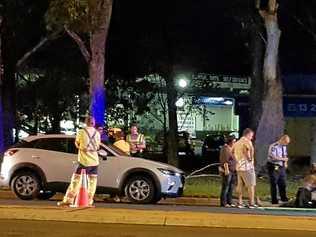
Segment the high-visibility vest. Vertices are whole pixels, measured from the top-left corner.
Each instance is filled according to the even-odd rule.
[[[130,144],[138,145],[143,143],[144,141],[144,135],[142,134],[138,134],[136,139],[132,139],[132,138],[131,134],[128,134],[126,138],[127,142],[132,143]]]
[[[132,139],[132,137],[130,133],[129,135],[127,135],[126,139],[128,143],[136,145],[139,145],[143,143],[144,141],[144,135],[142,134],[138,134],[136,139]],[[134,154],[138,152],[142,153],[143,151],[143,149],[138,150],[140,151],[132,151],[131,149],[131,153]]]

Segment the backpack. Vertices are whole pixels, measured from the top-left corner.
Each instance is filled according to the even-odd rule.
[[[315,207],[315,203],[312,200],[311,196],[311,191],[305,188],[301,187],[302,188],[299,188],[296,195],[295,206],[295,207],[300,208],[310,208]]]

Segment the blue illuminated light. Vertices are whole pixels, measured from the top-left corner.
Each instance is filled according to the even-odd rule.
[[[232,98],[218,97],[214,97],[200,96],[202,97],[198,97],[194,102],[196,104],[198,104],[208,106],[226,106],[230,106],[234,105],[234,99]]]
[[[95,118],[96,122],[97,125],[102,126],[106,123],[105,119],[106,107],[106,100],[105,89],[103,88],[94,88],[93,92],[92,90],[90,109],[90,114]]]

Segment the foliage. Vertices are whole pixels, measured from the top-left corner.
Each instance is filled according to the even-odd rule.
[[[104,20],[104,15],[109,15],[105,13],[107,12],[112,3],[112,0],[52,0],[50,3],[49,9],[46,15],[46,20],[48,24],[48,29],[52,30],[65,27],[72,29],[73,31],[85,33],[90,33],[97,30],[100,25]]]
[[[10,54],[16,58],[13,59],[17,60],[19,59],[36,44],[37,44],[40,39],[41,38],[46,35],[46,30],[44,18],[44,15],[48,7],[48,0],[34,0],[30,1],[12,0],[3,0],[3,9],[4,19],[6,27],[6,31],[4,37],[12,37],[9,42],[14,45],[14,51],[11,47],[10,50],[15,52]]]
[[[194,197],[209,197],[218,198],[220,194],[221,185],[221,181],[220,177],[202,177],[189,179],[186,182],[184,195]],[[270,187],[269,180],[265,178],[258,179],[256,190],[256,195],[262,200],[266,201],[270,200]],[[289,198],[295,198],[297,190],[302,184],[302,180],[295,180],[290,176],[287,182],[287,193]]]
[[[150,103],[153,98],[153,84],[147,81],[136,82],[136,80],[119,78],[117,77],[113,77],[107,82],[108,94],[108,115],[109,123],[113,125],[123,124],[124,126],[128,126],[128,120],[135,120],[137,115],[141,115],[150,110]]]
[[[19,119],[20,127],[27,132],[31,133],[35,133],[38,131],[53,132],[58,133],[59,126],[59,122],[63,119],[75,120],[77,112],[82,115],[85,111],[85,107],[81,107],[81,111],[77,111],[76,104],[77,100],[76,95],[82,95],[81,101],[84,101],[84,92],[85,86],[84,79],[66,73],[57,69],[51,70],[40,73],[32,73],[21,75],[18,85],[17,92],[20,96],[17,98]],[[26,101],[25,98],[29,98]]]

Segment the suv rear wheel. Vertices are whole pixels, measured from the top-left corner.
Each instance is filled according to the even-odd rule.
[[[153,203],[155,200],[155,195],[156,189],[154,183],[152,179],[142,175],[138,175],[134,177],[131,177],[127,182],[125,191],[129,201],[136,204],[144,204]]]
[[[40,189],[40,181],[38,177],[33,173],[28,171],[21,171],[15,175],[11,183],[11,189],[15,192],[16,196],[23,200],[30,200],[38,197]]]

